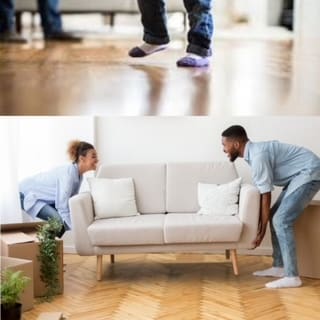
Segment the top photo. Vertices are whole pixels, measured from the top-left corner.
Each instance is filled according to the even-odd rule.
[[[320,37],[320,0],[120,0],[0,0],[0,116],[192,116],[320,116]]]

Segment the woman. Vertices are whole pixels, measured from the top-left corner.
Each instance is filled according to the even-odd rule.
[[[91,170],[96,170],[98,161],[96,149],[89,143],[81,141],[71,141],[67,151],[72,163],[70,164],[58,167],[46,172],[40,173],[24,180],[20,183],[19,188],[22,209],[32,216],[45,220],[52,218],[59,219],[63,225],[61,232],[57,236],[61,238],[65,231],[71,229],[71,222],[68,202],[71,197],[79,192],[82,179],[84,173]]]

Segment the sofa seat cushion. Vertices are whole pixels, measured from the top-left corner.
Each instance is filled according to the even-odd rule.
[[[94,221],[88,228],[88,232],[91,243],[96,246],[107,246],[130,245],[164,244],[163,230],[165,214],[142,214],[144,215],[126,217],[102,219]]]
[[[237,242],[240,237],[242,229],[242,223],[238,216],[217,216],[199,215],[195,213],[170,213],[165,216],[164,229],[164,237],[165,243],[200,243],[223,242]]]

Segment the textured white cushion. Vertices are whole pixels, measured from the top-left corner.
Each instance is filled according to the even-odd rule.
[[[139,245],[164,244],[163,229],[165,214],[142,214],[138,216],[104,219],[100,219],[93,222],[88,228],[88,232],[90,241],[93,245],[100,246]]]
[[[165,216],[164,235],[165,243],[185,243],[230,242],[237,242],[240,237],[243,225],[238,216],[219,216],[199,215],[195,213],[170,213]]]
[[[207,183],[218,184],[227,183],[239,177],[233,163],[229,161],[224,161],[222,162],[202,162],[168,163],[167,168],[167,186],[166,190],[167,204],[167,212],[196,212],[200,209],[197,195],[198,183]]]
[[[104,178],[114,179],[132,177],[134,181],[136,201],[138,210],[141,214],[148,213],[165,213],[165,194],[166,189],[165,185],[166,177],[166,165],[163,163],[153,163],[149,164],[117,164],[102,165],[97,172],[97,177]]]
[[[225,184],[214,184],[198,183],[198,197],[200,208],[197,214],[212,215],[233,215],[238,214],[239,205],[238,204],[239,195],[241,183],[241,178],[237,179]]]
[[[95,218],[99,219],[117,217],[131,216],[138,215],[135,198],[135,193],[133,179],[131,178],[112,179],[102,178],[90,178],[88,180],[94,204]]]

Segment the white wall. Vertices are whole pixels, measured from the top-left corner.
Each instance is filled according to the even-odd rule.
[[[283,5],[283,0],[233,0],[233,5],[235,13],[239,13],[243,15],[247,15],[249,20],[250,25],[256,28],[259,27],[264,27],[278,25],[280,20],[281,13]],[[229,2],[229,0],[225,0],[224,2]]]
[[[319,34],[320,26],[320,21],[319,17],[320,7],[320,0],[295,0],[295,20],[294,24],[295,34],[295,44],[301,51],[307,50],[309,53],[314,52],[318,54],[320,53],[320,32]]]
[[[320,117],[234,117],[224,118],[202,117],[123,117],[113,118],[96,118],[96,143],[101,163],[133,163],[183,161],[197,161],[228,160],[222,150],[221,141],[221,133],[224,129],[233,124],[239,124],[245,127],[249,136],[252,141],[270,140],[275,139],[280,141],[304,146],[311,149],[320,156],[320,147],[319,140],[315,137],[320,127]],[[239,173],[247,181],[251,181],[250,167],[240,158],[236,163]],[[254,251],[268,255],[271,251],[271,242],[268,235],[259,249]],[[280,190],[276,189],[274,193],[273,202]]]
[[[233,124],[241,124],[246,128],[249,136],[253,141],[277,139],[281,141],[304,146],[311,149],[320,156],[320,145],[315,135],[320,125],[320,117],[226,117],[222,118],[212,117],[200,117],[128,117],[96,118],[96,144],[99,152],[99,156],[102,163],[156,162],[167,161],[194,161],[227,160],[221,145],[221,132],[227,127]],[[251,182],[249,166],[240,158],[236,163],[240,172],[247,180]]]
[[[67,155],[67,148],[69,141],[76,139],[94,143],[94,120],[90,117],[21,117],[16,119],[18,127],[18,138],[19,142],[18,151],[18,157],[19,179],[25,178],[25,177],[54,167],[70,161]]]

